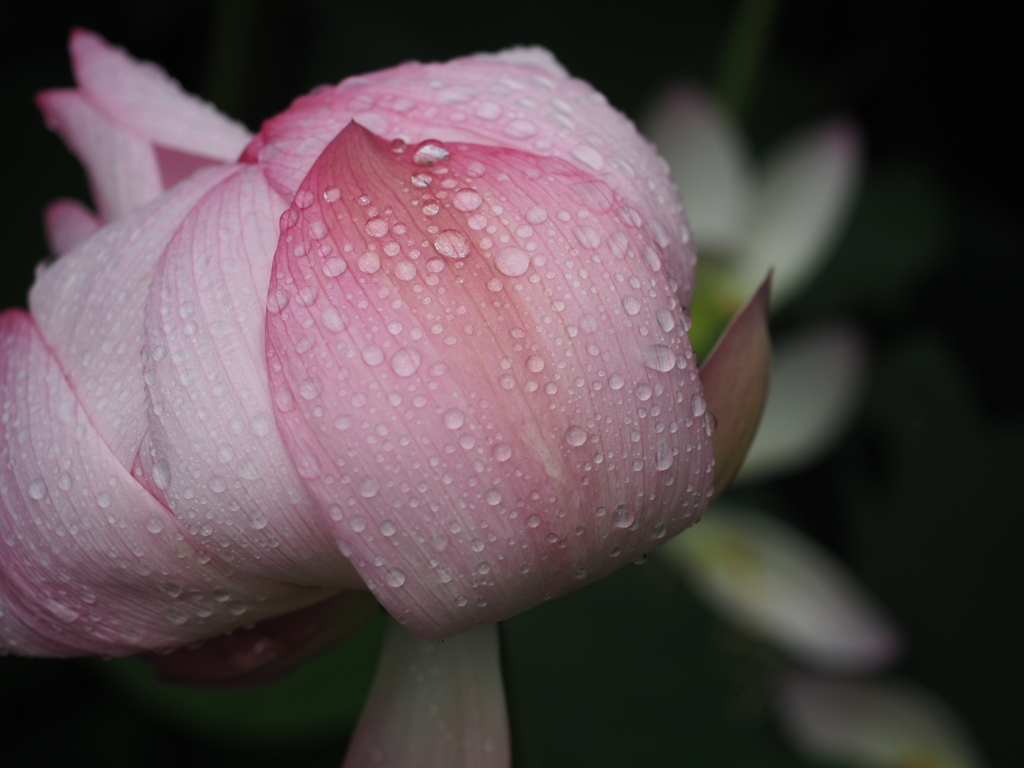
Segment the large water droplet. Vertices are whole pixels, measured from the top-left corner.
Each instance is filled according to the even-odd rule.
[[[382,535],[389,537],[393,536],[397,531],[397,526],[392,520],[385,520],[380,524],[379,529]]]
[[[622,305],[627,314],[631,316],[637,315],[641,309],[641,304],[634,296],[627,296],[622,299]]]
[[[651,345],[642,348],[642,355],[645,365],[650,368],[662,372],[667,372],[672,370],[676,364],[676,355],[670,348],[664,345]]]
[[[453,206],[457,209],[464,212],[470,212],[479,208],[482,203],[482,198],[480,194],[474,190],[470,189],[460,189],[453,197]]]
[[[526,366],[529,371],[536,373],[543,371],[545,364],[543,358],[537,355],[532,355],[526,359]]]
[[[385,574],[385,580],[388,585],[394,588],[400,587],[405,583],[406,579],[404,572],[397,568],[391,568]]]
[[[418,165],[425,166],[429,166],[446,159],[451,155],[447,149],[441,142],[434,140],[427,140],[418,145],[413,154],[413,161]]]
[[[672,314],[668,309],[660,308],[655,311],[655,316],[658,324],[662,331],[667,333],[673,330],[675,326],[675,320]]]
[[[374,345],[370,345],[361,349],[361,355],[364,362],[370,366],[376,366],[383,362],[384,358],[384,353],[380,348]]]
[[[379,255],[373,252],[366,252],[357,258],[357,265],[360,270],[367,274],[373,274],[379,271],[381,264]]]
[[[468,239],[465,234],[456,230],[442,230],[435,238],[433,245],[436,251],[443,256],[453,259],[463,259],[470,253],[470,244]]]
[[[169,487],[171,479],[171,471],[169,463],[166,459],[161,459],[154,464],[153,471],[153,480],[155,485],[161,490],[165,490]]]
[[[461,428],[465,422],[465,416],[461,411],[455,408],[447,410],[443,415],[443,421],[446,427],[453,430]]]
[[[347,270],[348,266],[346,261],[339,257],[333,257],[327,259],[323,262],[322,269],[325,275],[329,277],[336,277],[342,274]]]
[[[46,495],[47,489],[45,482],[41,479],[37,478],[29,484],[28,493],[31,498],[35,500],[41,500]]]
[[[586,441],[588,437],[588,434],[581,426],[573,425],[567,429],[563,436],[566,442],[575,447],[583,445]]]
[[[157,534],[163,531],[164,527],[162,521],[158,518],[154,516],[150,516],[145,523],[146,528],[150,533]]]
[[[414,349],[404,348],[397,351],[391,358],[391,366],[396,375],[404,378],[412,376],[419,368],[421,361],[421,355]]]
[[[691,397],[690,403],[692,412],[695,417],[703,416],[707,409],[706,402],[700,394],[695,393]]]
[[[379,482],[372,478],[365,478],[360,483],[358,487],[359,495],[365,498],[371,498],[377,495],[379,488]],[[354,526],[354,519],[353,521],[353,528]]]
[[[492,451],[492,454],[496,461],[501,462],[509,460],[512,455],[512,447],[506,443],[500,443],[495,445]]]
[[[657,446],[656,453],[656,467],[659,471],[663,471],[669,468],[672,464],[674,458],[671,449],[666,442],[660,441]]]
[[[503,274],[510,277],[515,277],[523,275],[527,271],[530,262],[527,253],[521,249],[514,246],[509,246],[501,249],[495,258],[495,267]]]

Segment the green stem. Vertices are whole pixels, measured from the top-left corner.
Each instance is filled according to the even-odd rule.
[[[761,67],[780,0],[740,0],[724,48],[718,71],[717,88],[719,99],[737,120],[742,120],[749,106],[750,99]]]

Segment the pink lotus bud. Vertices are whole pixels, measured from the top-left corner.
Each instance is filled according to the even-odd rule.
[[[66,202],[49,209],[50,241],[65,254],[41,272],[30,296],[31,311],[0,314],[0,648],[34,655],[119,654],[179,646],[321,603],[345,590],[367,588],[411,633],[438,640],[504,618],[592,581],[677,534],[700,517],[712,493],[715,410],[728,480],[746,449],[760,410],[768,353],[762,295],[734,338],[758,340],[758,354],[746,356],[743,343],[723,344],[706,393],[686,334],[695,258],[676,190],[651,146],[587,84],[569,77],[545,50],[524,49],[436,64],[408,64],[319,89],[267,122],[245,148],[246,132],[182,90],[159,69],[137,62],[90,33],[75,32],[71,47],[79,88],[41,94],[40,106],[88,169],[100,217]],[[242,673],[288,655],[276,639],[305,643],[329,612],[296,612],[301,629],[261,624],[249,649],[225,642],[210,652],[230,654]],[[209,660],[201,655],[177,671],[185,679]]]

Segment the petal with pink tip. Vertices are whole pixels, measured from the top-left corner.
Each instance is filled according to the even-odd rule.
[[[894,660],[902,646],[899,635],[880,608],[836,559],[797,531],[758,511],[719,501],[703,518],[700,525],[657,550],[672,564],[684,572],[700,595],[719,611],[745,629],[777,644],[801,661],[821,670],[839,673],[863,673],[879,669]]]
[[[740,468],[757,430],[767,395],[772,353],[768,322],[768,310],[772,278],[770,274],[748,302],[733,318],[699,369],[709,413],[714,414],[711,431],[715,463],[715,498],[722,492]]]
[[[97,34],[81,29],[72,31],[69,47],[76,81],[84,95],[112,120],[146,141],[180,152],[226,162],[235,161],[251,138],[244,126],[224,116],[210,104],[186,92],[156,64],[138,61],[121,49],[113,46]]]
[[[668,162],[684,203],[687,217],[697,243],[703,253],[705,249],[727,259],[736,249],[742,237],[754,184],[746,144],[732,121],[710,97],[694,86],[676,86],[663,93],[655,102],[642,123],[644,132],[655,144]]]
[[[194,546],[170,512],[141,487],[104,444],[62,374],[61,368],[27,315],[17,310],[0,314],[0,401],[5,409],[0,438],[0,650],[35,655],[64,656],[90,654],[117,655],[188,643],[325,599],[332,592],[315,588],[303,588],[236,574],[214,553]]]
[[[44,209],[44,221],[47,240],[52,254],[59,255],[71,250],[94,233],[100,226],[95,214],[86,206],[78,200],[62,198],[53,201]]]
[[[815,275],[839,232],[853,201],[860,177],[861,155],[861,139],[855,127],[844,121],[835,121],[800,135],[774,153],[767,163],[753,202],[737,265],[737,279],[751,290],[768,269],[774,269],[773,307],[780,306],[797,293]]]
[[[868,768],[905,768],[909,766],[940,766],[944,768],[983,768],[986,764],[964,723],[946,704],[929,692],[907,682],[843,681],[793,674],[785,680],[779,693],[777,710],[784,729],[796,745],[812,758]]]
[[[811,463],[831,447],[847,425],[865,384],[867,373],[866,344],[860,333],[850,326],[837,325],[807,329],[776,346],[772,365],[771,382],[762,420],[736,481],[750,482],[797,470]]]
[[[660,247],[684,254],[685,262],[674,278],[680,282],[681,300],[689,305],[695,261],[677,192],[662,161],[629,121],[586,82],[566,76],[550,55],[540,49],[516,49],[494,55],[467,57],[440,64],[413,63],[349,79],[296,100],[287,111],[267,121],[244,155],[247,160],[264,163],[270,180],[284,197],[291,198],[325,147],[353,120],[383,138],[406,144],[410,151],[427,139],[516,149],[561,162],[593,177],[631,204],[622,210],[623,226],[638,226],[637,221],[652,230]]]
[[[448,768],[508,768],[511,764],[509,729],[500,664],[497,626],[480,628],[440,643],[422,641],[389,621],[381,659],[372,690],[350,744],[343,768],[367,768],[380,765],[408,768],[416,766],[444,766]]]
[[[277,617],[263,620],[255,625],[207,640],[199,648],[184,647],[170,653],[150,653],[141,657],[155,668],[159,678],[167,683],[214,688],[249,687],[267,684],[291,672],[301,664],[345,641],[366,624],[380,609],[376,602],[367,592],[347,591],[320,603]]]
[[[87,172],[94,201],[102,217],[113,222],[159,195],[162,190],[161,179],[155,153],[151,144],[112,121],[76,90],[46,90],[37,96],[37,103],[51,129],[57,132],[82,163]]]
[[[266,296],[284,203],[270,187],[257,166],[243,166],[236,174],[218,184],[195,203],[167,245],[148,291],[142,359],[149,418],[148,432],[137,461],[154,495],[168,506],[202,547],[215,549],[237,569],[286,582],[362,588],[362,582],[336,544],[329,524],[320,517],[275,428],[264,346]]]
[[[147,298],[157,265],[168,242],[189,211],[209,189],[238,169],[226,167],[206,170],[141,209],[104,228],[65,258],[61,258],[39,273],[28,298],[31,311],[38,328],[52,350],[96,429],[124,467],[132,468],[148,423],[142,365],[145,338],[141,332]]]
[[[353,123],[322,154],[284,217],[270,285],[267,320],[267,353],[278,424],[298,470],[361,575],[385,607],[421,637],[441,638],[505,617],[602,576],[691,524],[705,507],[711,460],[701,387],[686,334],[678,280],[690,256],[679,246],[661,249],[656,229],[624,213],[636,204],[567,162],[509,149],[439,142],[402,152]]]

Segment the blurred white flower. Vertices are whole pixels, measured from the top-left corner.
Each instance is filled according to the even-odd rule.
[[[779,690],[777,711],[782,727],[796,745],[813,758],[841,761],[851,766],[866,768],[981,768],[984,762],[963,724],[944,703],[920,687],[904,682],[838,681],[793,674],[784,681]]]
[[[693,310],[695,348],[717,337],[718,325],[731,316],[744,297],[773,269],[772,307],[776,310],[798,294],[821,269],[846,219],[860,182],[862,154],[859,132],[851,123],[835,119],[804,131],[770,153],[761,168],[756,168],[740,130],[710,96],[693,85],[668,89],[655,103],[642,127],[668,161],[681,193],[700,257],[698,289]],[[848,325],[813,330],[777,344],[769,394],[759,431],[737,479],[741,482],[766,479],[805,467],[829,449],[843,432],[863,387],[866,371],[865,344],[858,332]]]
[[[687,533],[668,542],[657,550],[667,561],[685,574],[696,591],[724,616],[747,631],[771,641],[798,660],[818,670],[839,673],[857,673],[878,669],[894,659],[900,648],[899,635],[872,599],[862,590],[837,559],[792,528],[764,514],[729,502],[719,502]]]

